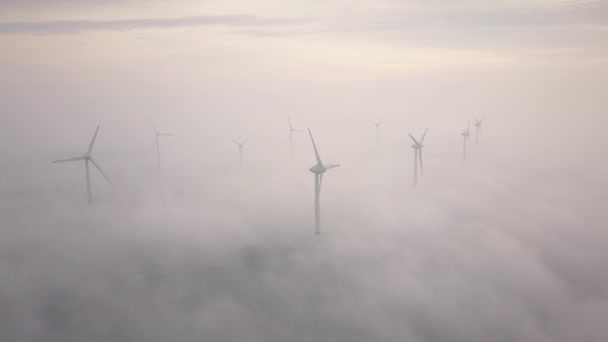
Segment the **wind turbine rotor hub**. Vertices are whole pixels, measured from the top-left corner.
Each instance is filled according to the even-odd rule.
[[[315,165],[311,167],[310,167],[309,171],[316,174],[321,174],[325,172],[326,170],[326,168],[318,164]]]

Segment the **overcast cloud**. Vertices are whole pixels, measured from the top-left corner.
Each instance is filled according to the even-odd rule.
[[[606,94],[608,90],[605,3],[597,1],[388,1],[376,2],[332,1],[288,2],[268,1],[255,3],[213,1],[143,2],[5,1],[0,4],[0,223],[0,341],[464,341],[605,341],[608,335],[607,202]],[[308,170],[315,160],[308,134],[296,133],[293,155],[289,153],[287,113],[297,128],[312,130],[324,162],[342,164],[325,175],[321,197],[323,235],[314,237],[314,176]],[[101,126],[93,153],[113,184],[92,169],[93,206],[86,205],[84,164],[50,162],[85,152],[97,124]],[[461,162],[462,131],[473,116],[486,116],[480,144],[471,146],[467,163]],[[429,127],[423,154],[425,173],[418,188],[412,187],[413,153],[408,133],[418,136]],[[160,130],[176,133],[161,140],[162,172],[157,171],[150,118]],[[239,172],[237,147],[230,140],[246,138],[243,172]],[[385,117],[377,147],[372,121]]]

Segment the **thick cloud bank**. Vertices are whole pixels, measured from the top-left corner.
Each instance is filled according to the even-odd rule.
[[[3,174],[11,174],[3,185],[0,242],[0,341],[523,341],[603,341],[608,334],[608,281],[605,218],[605,187],[593,173],[583,172],[558,158],[524,157],[491,142],[472,148],[468,164],[460,163],[458,139],[451,144],[429,134],[426,150],[426,174],[417,190],[411,187],[411,149],[405,144],[370,149],[363,154],[328,155],[322,136],[318,138],[324,158],[343,164],[325,176],[322,195],[323,235],[313,236],[312,176],[306,169],[313,160],[308,142],[299,135],[297,157],[286,163],[261,165],[250,158],[242,175],[231,160],[223,173],[214,171],[211,161],[193,165],[190,170],[165,168],[160,185],[153,171],[140,178],[120,169],[124,161],[107,158],[102,163],[115,181],[111,188],[94,174],[95,206],[84,205],[84,165],[29,164],[17,161],[2,163]],[[153,167],[153,153],[133,166],[142,170]]]

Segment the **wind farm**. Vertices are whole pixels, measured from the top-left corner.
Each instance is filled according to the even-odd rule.
[[[608,181],[606,86],[608,82],[607,2],[594,0],[408,1],[151,1],[12,1],[0,1],[0,222],[0,342],[188,342],[192,341],[301,342],[605,342],[608,331],[607,205]]]

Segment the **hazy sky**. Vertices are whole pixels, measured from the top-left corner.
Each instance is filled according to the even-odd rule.
[[[0,6],[0,341],[442,341],[605,341],[608,334],[608,290],[606,213],[608,124],[608,4],[604,1],[533,0],[293,1],[66,1],[2,0]],[[313,153],[306,133],[296,133],[293,157],[289,155],[287,113],[298,129],[311,128],[325,162],[343,164],[325,175],[322,194],[323,236],[314,238]],[[96,172],[92,172],[94,206],[86,206],[84,166],[79,163],[51,164],[52,160],[84,153],[97,124],[101,126],[93,154],[113,182],[110,186]],[[461,132],[473,116],[486,116],[481,145],[471,147],[468,164],[461,163]],[[426,127],[425,174],[418,189],[411,187],[413,153],[408,133],[419,136]],[[151,118],[159,129],[177,134],[161,140],[162,174],[156,173]],[[238,172],[238,151],[231,140],[247,138],[244,173]],[[384,117],[379,146],[375,146],[372,121]]]

